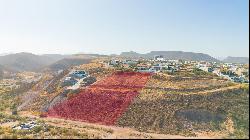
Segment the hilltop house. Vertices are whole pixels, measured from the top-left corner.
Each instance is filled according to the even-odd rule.
[[[218,68],[214,68],[212,73],[216,74],[216,75],[220,76],[220,69]]]
[[[130,60],[123,60],[122,62],[122,66],[125,68],[129,68],[129,67],[134,65],[134,66],[138,63],[136,61]]]
[[[111,60],[109,63],[109,65],[116,65],[120,63],[120,60]]]
[[[247,69],[243,68],[237,68],[235,71],[236,74],[240,76],[247,75],[249,74],[249,71]]]
[[[76,70],[72,71],[69,75],[69,77],[71,77],[79,79],[83,78],[87,76],[87,73],[85,71],[81,70]]]
[[[123,60],[122,63],[125,64],[131,65],[136,64],[137,64],[137,62],[132,60]]]
[[[137,67],[137,71],[139,72],[143,72],[156,73],[157,72],[154,68],[142,67]]]
[[[152,68],[156,71],[160,71],[167,70],[168,69],[168,65],[166,64],[159,63],[161,64],[158,63],[156,64],[155,64],[150,68]]]
[[[164,59],[162,55],[155,55],[154,58],[155,61],[164,61]]]
[[[75,78],[71,77],[66,77],[62,83],[61,85],[62,87],[66,86],[70,86],[74,85],[78,82]]]
[[[200,69],[207,72],[213,72],[213,68],[212,67],[204,66],[206,67],[202,67],[198,68]]]

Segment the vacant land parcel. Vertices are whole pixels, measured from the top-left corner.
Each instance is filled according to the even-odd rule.
[[[70,119],[102,124],[111,125],[115,124],[116,120],[120,117],[132,101],[138,94],[138,90],[144,87],[150,75],[151,74],[146,74],[131,72],[117,72],[105,78],[93,85],[83,91],[78,95],[56,106],[48,111],[48,116],[62,118]]]

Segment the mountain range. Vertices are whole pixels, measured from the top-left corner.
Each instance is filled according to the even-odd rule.
[[[229,56],[223,60],[223,62],[234,63],[238,63],[249,64],[249,57],[233,57]]]
[[[179,51],[152,51],[148,53],[144,54],[140,54],[132,51],[128,52],[123,52],[119,55],[124,57],[139,58],[139,57],[146,58],[152,58],[156,55],[162,55],[164,58],[169,59],[180,59],[185,60],[202,61],[207,61],[216,62],[220,62],[220,61],[206,54],[200,53],[187,52]]]
[[[134,58],[152,58],[156,55],[162,55],[164,58],[169,59],[178,59],[187,60],[200,61],[217,62],[235,63],[248,64],[249,64],[249,57],[233,57],[229,56],[223,59],[217,59],[207,54],[201,53],[188,52],[178,51],[152,51],[148,53],[144,54],[142,54],[132,51],[128,52],[123,52],[119,55],[123,57]]]
[[[93,59],[97,58],[98,57],[108,56],[109,55],[90,54],[78,54],[70,55],[52,54],[36,55],[31,53],[27,53],[23,52],[24,53],[9,54],[1,56],[0,57],[0,75],[2,74],[4,70],[7,71],[19,72],[20,71],[40,71],[45,69],[49,69],[54,71],[62,69],[66,69],[72,66],[77,65],[88,63]],[[249,58],[247,57],[228,57],[225,59],[221,61],[206,54],[200,53],[189,52],[177,51],[152,51],[148,53],[144,54],[142,54],[135,52],[132,51],[128,52],[123,52],[119,55],[110,55],[111,56],[115,56],[131,58],[152,58],[156,55],[161,55],[165,58],[168,59],[175,59],[190,60],[199,61],[220,62],[243,63],[249,63]]]
[[[14,54],[11,54],[3,56],[0,56],[0,65],[1,65],[5,68],[14,71],[37,71],[44,67],[45,66],[52,64],[61,59],[65,57],[67,57],[66,56],[50,54],[48,55],[37,55],[29,53],[18,53]]]
[[[27,53],[23,52],[23,53],[10,54],[2,56],[0,56],[0,72],[4,70],[13,71],[11,72],[30,71],[40,71],[45,69],[56,70],[62,69],[66,69],[71,66],[78,65],[90,62],[90,60],[97,56],[96,54],[93,56],[88,54],[68,55],[52,54],[36,55],[31,53]]]

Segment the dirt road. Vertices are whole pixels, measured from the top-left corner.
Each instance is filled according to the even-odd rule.
[[[35,118],[43,120],[46,124],[58,127],[64,128],[68,128],[86,132],[90,134],[97,135],[101,136],[102,139],[126,139],[124,138],[131,139],[206,139],[217,138],[219,137],[204,136],[192,137],[188,137],[177,135],[170,135],[151,133],[140,132],[130,128],[126,128],[114,126],[110,126],[95,124],[83,122],[54,118],[46,117],[48,118],[40,118],[28,112],[21,112],[20,115],[24,117]]]

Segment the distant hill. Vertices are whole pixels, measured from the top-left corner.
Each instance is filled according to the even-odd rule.
[[[4,75],[4,67],[0,65],[0,79],[2,79]]]
[[[64,70],[70,68],[70,67],[84,64],[90,63],[91,61],[92,60],[99,57],[104,57],[108,55],[91,54],[73,54],[75,55],[71,55],[71,56],[58,61],[48,66],[48,69],[53,71]]]
[[[0,56],[0,65],[7,69],[15,72],[26,71],[40,71],[45,69],[48,68],[51,70],[55,70],[66,69],[72,66],[88,63],[93,59],[99,57],[103,57],[107,55],[91,54],[80,54],[70,55],[50,54],[36,55],[31,53],[27,53],[23,52],[23,53],[10,54],[2,56]]]
[[[125,57],[137,58],[141,57],[146,58],[153,58],[155,54],[156,55],[162,55],[164,58],[169,59],[179,59],[186,60],[203,61],[207,61],[218,62],[220,61],[206,54],[200,53],[187,52],[179,51],[151,51],[150,53],[142,54],[141,54],[134,52],[123,52],[119,55]]]
[[[132,51],[128,52],[122,52],[120,55],[120,56],[125,57],[134,58],[138,58],[143,57],[144,58],[148,58],[147,54],[142,54]]]
[[[73,55],[68,55],[54,54],[44,54],[40,56],[48,58],[54,61],[53,62],[53,63],[62,59],[67,58],[72,56]]]
[[[65,58],[63,59],[58,61],[48,66],[49,69],[53,71],[64,70],[70,68],[70,67],[79,65],[84,64],[90,63],[92,59],[90,58]]]
[[[88,59],[92,59],[102,57],[107,57],[108,55],[92,54],[75,54],[70,57],[72,58],[77,58]]]
[[[226,58],[222,61],[224,62],[231,63],[236,63],[249,64],[249,58],[247,57],[232,57],[230,56]]]
[[[14,71],[37,71],[44,67],[53,63],[59,60],[64,58],[64,56],[60,55],[37,55],[29,53],[17,53],[15,54],[11,54],[3,56],[0,56],[0,65],[4,66],[4,67]]]

